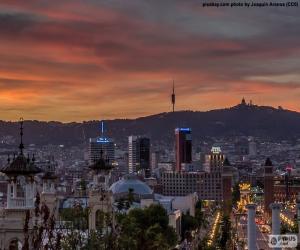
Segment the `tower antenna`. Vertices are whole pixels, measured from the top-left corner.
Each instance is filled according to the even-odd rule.
[[[102,119],[101,124],[101,137],[105,136],[104,135],[104,122]]]
[[[24,144],[23,143],[23,118],[20,118],[20,143],[19,147],[20,151],[20,154],[23,155]]]
[[[176,101],[175,94],[175,88],[174,79],[173,81],[173,89],[171,97],[172,106],[172,110],[174,113],[175,109],[175,99]]]

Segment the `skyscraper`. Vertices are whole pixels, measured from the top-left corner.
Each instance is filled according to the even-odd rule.
[[[162,172],[161,176],[162,190],[162,194],[170,196],[184,196],[196,192],[200,200],[212,200],[220,202],[223,202],[223,211],[228,214],[231,208],[231,197],[232,179],[233,175],[231,166],[228,159],[227,160],[219,147],[213,147],[210,154],[206,155],[206,160],[205,164],[206,166],[205,171],[166,171]]]
[[[151,173],[150,152],[150,139],[145,137],[133,136],[129,136],[128,141],[128,161],[129,173],[139,172],[141,171],[144,173],[145,177],[150,177]]]
[[[270,216],[271,214],[270,204],[274,202],[274,182],[273,165],[272,160],[271,162],[270,158],[267,158],[265,163],[264,170],[264,210],[266,214]]]
[[[191,129],[189,128],[176,128],[175,131],[175,135],[176,141],[175,145],[176,161],[176,171],[181,171],[183,163],[188,164],[192,162],[192,146]]]
[[[90,138],[89,141],[89,158],[90,164],[92,164],[99,160],[101,156],[101,150],[105,158],[106,157],[109,158],[109,161],[112,162],[115,160],[115,150],[114,141],[110,138],[106,137],[104,134],[104,125],[102,121],[101,124],[101,136],[96,138]]]

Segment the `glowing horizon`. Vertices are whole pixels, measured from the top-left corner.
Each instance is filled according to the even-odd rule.
[[[61,121],[65,122],[90,120],[124,118],[133,118],[172,111],[171,98],[173,79],[176,87],[176,101],[175,110],[185,110],[204,111],[234,106],[244,97],[258,105],[273,106],[298,111],[300,110],[300,35],[297,29],[300,23],[300,19],[297,8],[242,9],[238,8],[202,8],[200,3],[193,1],[167,0],[163,2],[159,1],[133,0],[126,4],[119,0],[103,1],[105,0],[71,1],[63,0],[58,2],[46,1],[41,2],[32,0],[21,2],[13,0],[5,0],[0,3],[0,25],[1,31],[0,42],[0,100],[1,120],[17,120],[21,116],[28,120]]]

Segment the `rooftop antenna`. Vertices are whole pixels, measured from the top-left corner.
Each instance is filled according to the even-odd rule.
[[[20,151],[20,154],[23,155],[24,144],[23,143],[23,118],[20,118],[20,143],[19,147]]]
[[[175,96],[175,88],[174,79],[173,81],[173,89],[171,97],[172,106],[172,110],[174,113],[175,107],[175,99],[176,101]]]
[[[104,135],[104,122],[102,119],[101,124],[101,137],[105,136]]]

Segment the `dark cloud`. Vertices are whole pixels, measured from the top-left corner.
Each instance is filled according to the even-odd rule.
[[[158,113],[168,107],[168,95],[171,79],[175,78],[180,93],[187,102],[179,104],[181,108],[202,109],[215,107],[219,105],[230,105],[242,95],[251,95],[251,99],[263,93],[275,104],[279,93],[283,92],[290,99],[291,91],[299,91],[297,75],[300,69],[300,34],[298,30],[300,19],[296,8],[234,9],[224,9],[202,8],[200,1],[165,0],[167,1],[134,0],[127,2],[120,0],[58,1],[5,1],[0,2],[0,88],[0,105],[7,101],[6,117],[11,118],[9,109],[15,97],[27,96],[27,101],[23,98],[21,110],[28,113],[31,107],[38,118],[72,120],[72,110],[80,110],[80,116],[73,119],[84,119],[91,118],[100,112],[105,116],[133,116],[152,113],[153,101]],[[219,98],[224,92],[233,94],[228,98]],[[54,112],[56,108],[61,109],[58,115]],[[47,114],[41,115],[43,110],[48,110]]]

